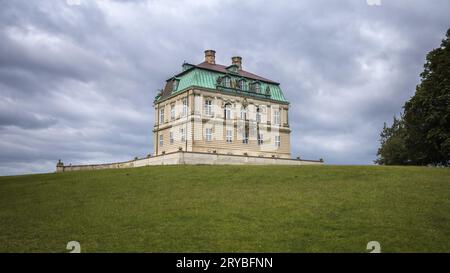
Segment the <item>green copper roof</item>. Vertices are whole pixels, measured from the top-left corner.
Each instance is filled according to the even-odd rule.
[[[252,97],[261,97],[282,102],[287,102],[278,84],[274,83],[269,83],[257,80],[245,78],[241,76],[230,73],[227,74],[209,70],[203,69],[197,67],[193,67],[189,69],[173,78],[179,80],[176,90],[170,90],[168,94],[163,95],[159,94],[156,96],[155,101],[158,101],[159,99],[179,93],[191,87],[198,87],[217,90],[226,93],[235,93]],[[247,91],[243,91],[231,88],[217,87],[217,79],[220,77],[225,75],[229,76],[233,80],[237,81],[244,78],[248,84],[256,82],[260,83],[260,89],[263,94],[268,86],[270,90],[270,96]]]

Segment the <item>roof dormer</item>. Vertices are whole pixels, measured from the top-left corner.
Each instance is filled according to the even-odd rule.
[[[231,65],[227,67],[226,68],[227,71],[234,74],[238,74],[239,72],[238,73],[239,68],[238,65],[234,64]]]

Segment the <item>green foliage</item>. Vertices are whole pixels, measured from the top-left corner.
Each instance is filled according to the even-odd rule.
[[[398,119],[394,117],[392,126],[388,127],[385,122],[382,131],[380,135],[380,140],[381,146],[378,150],[377,154],[378,158],[374,162],[381,165],[405,165],[409,163],[407,152],[405,144],[405,128],[404,123],[402,119]]]
[[[450,169],[444,168],[373,166],[181,166],[155,166],[138,168],[5,177],[0,177],[0,252],[67,252],[66,245],[69,241],[80,241],[82,252],[367,252],[366,246],[369,241],[380,241],[383,252],[450,252]]]
[[[403,116],[400,121],[394,122],[393,126],[389,128],[385,126],[381,135],[381,146],[377,154],[379,157],[375,162],[379,164],[384,164],[388,165],[397,164],[405,164],[424,165],[428,164],[437,165],[450,165],[450,28],[447,32],[446,39],[443,40],[440,47],[433,50],[427,54],[424,70],[421,74],[421,82],[416,88],[415,94],[410,100],[405,103]]]

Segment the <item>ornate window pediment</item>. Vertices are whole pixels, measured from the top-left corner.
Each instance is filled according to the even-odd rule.
[[[231,65],[227,67],[226,68],[226,69],[228,72],[238,74],[238,70],[239,68],[238,66],[233,64],[234,65]]]

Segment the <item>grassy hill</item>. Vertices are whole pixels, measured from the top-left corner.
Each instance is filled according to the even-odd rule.
[[[416,251],[424,252],[437,251],[450,252],[450,169],[417,167],[333,166],[154,166],[142,168],[4,177],[0,177],[0,252],[68,252],[65,248],[68,241],[80,241],[82,252],[296,252],[366,252],[367,241],[380,241],[383,252]]]

